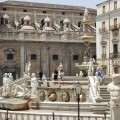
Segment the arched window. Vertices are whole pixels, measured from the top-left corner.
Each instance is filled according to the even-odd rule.
[[[80,27],[81,29],[82,25],[81,21],[80,20],[78,23],[78,27]]]
[[[63,21],[63,20],[60,21],[61,30],[63,30],[63,24],[64,26]]]
[[[21,25],[25,24],[24,23],[24,18],[22,18],[21,21]]]
[[[37,55],[36,54],[32,54],[31,56],[31,60],[37,60]]]
[[[42,19],[41,22],[40,29],[42,30],[44,25],[45,25],[44,19]]]
[[[58,55],[53,55],[53,60],[58,60]]]

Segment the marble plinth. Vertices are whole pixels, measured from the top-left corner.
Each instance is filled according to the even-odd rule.
[[[105,111],[109,110],[108,105],[103,103],[95,103],[91,105],[90,108],[92,109],[93,113],[98,114],[104,114],[105,112]]]
[[[0,108],[2,109],[6,109],[9,110],[7,109],[12,110],[23,110],[28,109],[28,101],[26,100],[19,99],[13,98],[9,98],[11,99],[1,99],[0,102]]]

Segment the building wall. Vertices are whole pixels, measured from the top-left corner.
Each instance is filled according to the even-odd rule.
[[[48,3],[48,7],[30,7],[28,3],[26,7],[25,7],[21,5],[23,3],[19,2],[15,2],[13,6],[10,2],[6,3],[2,3],[0,8],[0,19],[6,13],[10,18],[10,24],[13,25],[11,28],[6,27],[6,25],[1,25],[0,31],[0,52],[1,58],[0,65],[1,69],[0,74],[1,85],[2,83],[2,78],[4,73],[7,72],[15,72],[15,78],[21,77],[23,74],[25,67],[26,62],[30,61],[31,63],[31,69],[30,73],[34,72],[35,73],[36,73],[38,78],[37,70],[38,71],[43,70],[43,72],[47,77],[51,77],[52,73],[56,67],[58,67],[61,61],[63,63],[65,75],[76,75],[76,73],[79,73],[79,69],[75,67],[75,63],[80,63],[80,65],[83,61],[84,45],[84,41],[79,39],[80,36],[82,32],[83,31],[71,28],[71,25],[75,25],[78,26],[78,22],[83,20],[82,19],[84,14],[84,9],[79,7],[80,10],[76,9],[77,8],[73,9],[71,5],[71,9],[62,9],[62,5],[55,9],[51,8],[49,4]],[[21,30],[20,28],[16,28],[14,24],[14,22],[15,18],[19,23],[21,21],[20,20],[26,16],[27,15],[31,18],[30,22],[30,26],[34,26],[33,25],[35,19],[40,25],[41,20],[46,18],[48,15],[51,20],[50,23],[55,23],[59,25],[60,27],[60,22],[61,20],[65,20],[66,16],[70,21],[70,30],[67,31],[57,30],[53,27],[54,31],[50,31],[37,29],[33,30]],[[95,48],[96,50],[95,39],[93,39],[90,45],[90,57],[92,57],[96,55]],[[96,25],[95,24],[95,20],[96,10],[90,9],[90,19],[92,20],[92,24]],[[5,55],[9,52],[15,53],[14,54],[14,60],[6,60],[6,56]],[[37,58],[36,60],[31,60],[31,55],[34,54],[38,57]],[[58,55],[58,60],[53,60],[53,55]],[[74,60],[73,57],[74,55],[78,55],[78,60]],[[65,15],[62,15],[62,12],[65,12]],[[27,10],[27,12],[23,12],[23,10]],[[3,8],[6,8],[6,11],[3,10]],[[47,11],[44,14],[43,11]],[[79,14],[82,13],[82,15]],[[18,4],[17,6],[15,5]]]
[[[100,66],[105,66],[106,70],[106,75],[112,75],[113,72],[118,73],[120,73],[120,65],[119,60],[120,62],[119,52],[120,52],[119,48],[120,42],[119,43],[120,33],[119,27],[120,21],[120,9],[119,11],[120,5],[120,0],[117,0],[117,5],[117,9],[114,9],[114,3],[116,0],[113,0],[109,1],[109,0],[107,1],[97,5],[97,11],[96,28],[96,41],[97,55],[97,59],[99,63]],[[103,48],[102,43],[106,44],[105,47],[106,51],[105,53],[106,57],[103,58],[102,56],[103,52]],[[117,56],[115,56],[114,49],[113,45],[117,44]],[[101,32],[102,30],[102,22],[104,22],[105,20],[105,31]],[[114,19],[117,18],[116,29],[114,26]],[[102,10],[103,8],[104,5],[106,9],[106,12],[103,14]]]

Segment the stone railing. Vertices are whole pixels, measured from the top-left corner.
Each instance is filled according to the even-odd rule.
[[[41,111],[32,112],[34,111],[26,111],[28,112],[24,111],[8,111],[8,114],[7,111],[3,110],[1,110],[0,113],[0,120],[6,120],[4,119],[8,120],[6,119],[9,118],[9,120],[77,120],[78,118],[77,113],[60,113],[56,111],[57,112],[53,114],[51,111],[51,113],[47,111],[39,112]],[[110,120],[110,115],[102,114],[80,114],[80,119],[83,120]]]
[[[94,80],[93,76],[89,76],[90,88],[90,97],[92,98],[90,98],[92,102],[96,102],[95,99],[96,95],[95,97],[95,91]]]

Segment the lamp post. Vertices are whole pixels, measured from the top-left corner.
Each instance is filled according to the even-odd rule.
[[[78,120],[80,120],[80,105],[79,104],[80,100],[80,96],[82,92],[82,87],[79,82],[79,80],[75,88],[76,92],[77,99],[78,103]]]
[[[54,112],[52,113],[53,119],[54,120],[55,120],[54,116]]]
[[[6,120],[9,120],[8,115],[8,111],[7,109]]]

